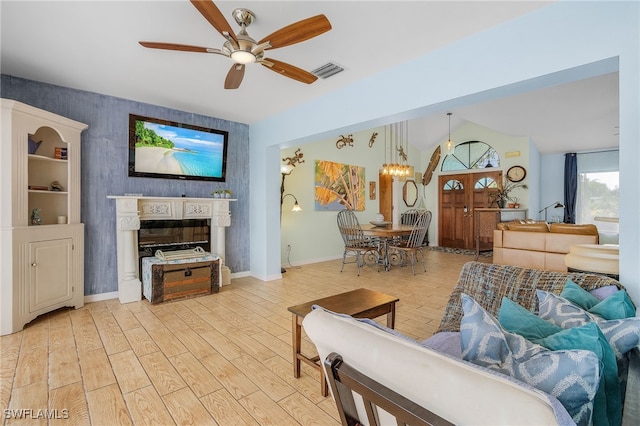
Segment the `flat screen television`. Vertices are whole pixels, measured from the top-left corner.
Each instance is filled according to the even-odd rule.
[[[226,160],[228,141],[228,132],[187,124],[130,114],[129,119],[129,176],[142,177],[213,181],[224,182],[226,173]]]

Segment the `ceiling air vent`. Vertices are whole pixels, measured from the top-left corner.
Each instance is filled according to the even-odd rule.
[[[314,75],[320,78],[325,79],[343,71],[345,69],[341,66],[331,62],[330,62],[310,72]]]

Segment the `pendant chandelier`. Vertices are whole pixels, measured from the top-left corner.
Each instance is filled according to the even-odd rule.
[[[455,150],[455,145],[454,143],[451,139],[451,117],[452,113],[448,112],[447,114],[449,118],[449,134],[447,142],[445,144],[445,150],[446,154],[453,154]]]
[[[408,164],[408,122],[404,121],[399,123],[395,123],[385,126],[385,161],[382,167],[381,174],[386,175],[395,176],[405,178],[413,176],[414,172],[414,168]]]

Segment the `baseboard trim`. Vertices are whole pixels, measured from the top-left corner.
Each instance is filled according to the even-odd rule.
[[[231,273],[231,279],[247,277],[251,276],[251,275],[250,271],[243,271],[245,272],[241,272]]]
[[[105,300],[116,299],[118,298],[118,292],[117,291],[113,292],[112,292],[96,294],[84,296],[84,303],[88,303],[101,301]]]
[[[118,299],[119,297],[118,291],[114,291],[112,292],[102,293],[98,294],[88,295],[84,296],[84,303],[89,303],[113,299]],[[246,277],[251,276],[249,270],[244,272],[231,273],[231,279]]]

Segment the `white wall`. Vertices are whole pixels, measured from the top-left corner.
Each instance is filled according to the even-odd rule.
[[[564,154],[550,154],[548,155],[543,155],[541,159],[539,180],[541,189],[540,198],[540,203],[537,208],[535,219],[544,220],[544,213],[537,213],[541,209],[556,202],[564,203],[564,164],[565,158]],[[564,216],[564,209],[559,209],[549,208],[547,211],[548,220],[552,220],[553,216]]]
[[[559,2],[449,46],[356,83],[332,94],[252,125],[250,129],[251,195],[251,274],[263,280],[278,278],[280,265],[279,204],[266,200],[279,200],[279,147],[298,145],[343,133],[351,133],[431,112],[438,111],[488,98],[507,95],[517,90],[532,90],[618,70],[620,78],[620,277],[636,304],[640,304],[640,220],[638,213],[640,209],[640,143],[640,95],[640,4],[636,2]]]
[[[339,135],[312,143],[286,148],[281,151],[281,158],[292,157],[296,149],[300,148],[305,162],[296,166],[290,175],[285,178],[285,193],[292,193],[303,207],[303,212],[292,212],[293,198],[286,197],[282,214],[281,247],[282,262],[286,267],[289,262],[294,265],[338,258],[342,255],[343,244],[336,227],[336,211],[314,211],[314,166],[316,160],[327,160],[365,167],[367,187],[366,194],[366,211],[356,212],[361,223],[368,223],[379,210],[379,193],[374,200],[369,200],[369,181],[375,181],[379,190],[378,172],[381,165],[390,154],[385,155],[384,127],[369,130],[353,133],[354,146],[337,149],[335,143]],[[495,168],[504,171],[514,165],[523,165],[529,173],[523,183],[529,184],[537,182],[537,162],[534,170],[530,165],[530,152],[532,148],[528,138],[505,135],[488,128],[470,122],[466,122],[456,129],[452,129],[452,138],[457,144],[472,140],[482,141],[493,147],[500,157],[500,165]],[[417,180],[419,197],[416,207],[429,209],[434,213],[429,232],[430,245],[438,245],[438,178],[445,155],[443,155],[429,185],[425,187]],[[410,145],[409,162],[421,176],[425,171],[433,151],[420,153]],[[408,209],[402,199],[402,182],[396,179],[394,191],[394,205],[399,213]],[[519,198],[522,208],[528,208],[531,203],[530,191],[518,188],[512,193]],[[372,132],[378,132],[378,137],[372,148],[367,147]],[[415,131],[409,134],[409,140],[420,139],[420,133]],[[519,156],[507,158],[505,152],[519,152]],[[529,211],[529,217],[535,217],[536,212]],[[287,253],[287,245],[291,245],[291,252]]]
[[[494,169],[486,169],[476,170],[479,172],[487,170],[502,170],[504,174],[512,165],[523,165],[527,171],[527,175],[523,183],[529,185],[532,177],[537,175],[537,170],[532,173],[529,164],[529,155],[530,147],[528,137],[515,137],[503,134],[472,122],[464,122],[461,126],[451,131],[451,139],[457,144],[468,141],[476,140],[486,143],[495,149],[500,159],[500,165]],[[445,159],[446,153],[443,148],[440,162],[429,184],[423,189],[425,197],[425,206],[434,213],[429,235],[430,245],[438,245],[438,199],[439,195],[438,180],[439,175],[460,173],[459,171],[453,172],[441,172],[442,163]],[[531,203],[529,190],[518,188],[513,191],[512,195],[518,197],[522,208],[528,209]],[[434,150],[422,153],[423,165],[423,171],[426,167]],[[507,158],[506,152],[519,152],[520,156]],[[531,210],[528,214],[530,218]],[[443,140],[441,144],[447,141]]]

